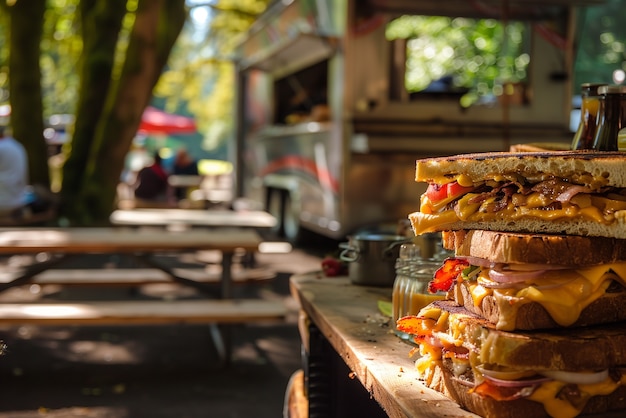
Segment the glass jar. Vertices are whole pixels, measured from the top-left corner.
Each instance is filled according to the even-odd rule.
[[[608,85],[604,83],[585,83],[581,85],[581,119],[577,130],[572,141],[571,148],[573,150],[592,149],[598,124],[598,114],[600,103],[600,96],[597,90],[602,86]]]
[[[396,329],[396,321],[400,318],[409,315],[417,315],[421,309],[433,301],[445,298],[445,292],[440,292],[433,294],[428,292],[428,284],[432,279],[435,272],[442,264],[441,260],[433,258],[427,259],[421,258],[419,245],[411,244],[403,244],[400,249],[399,257],[396,262],[396,277],[394,283],[392,294],[392,327],[395,334],[403,340],[410,342],[410,335]]]
[[[593,149],[599,151],[611,151],[626,150],[626,86],[616,85],[607,85],[599,87],[598,92],[600,96],[599,119],[599,123],[594,140]]]

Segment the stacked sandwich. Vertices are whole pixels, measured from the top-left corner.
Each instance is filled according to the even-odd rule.
[[[608,152],[556,151],[547,153],[496,153],[470,154],[421,160],[417,161],[416,180],[430,184],[421,199],[420,211],[409,215],[415,235],[441,231],[444,247],[454,251],[454,256],[444,261],[429,285],[431,291],[448,291],[446,300],[434,302],[422,309],[419,314],[398,319],[398,328],[414,335],[419,351],[416,367],[426,385],[447,395],[472,412],[487,417],[572,417],[584,414],[626,409],[626,154]]]

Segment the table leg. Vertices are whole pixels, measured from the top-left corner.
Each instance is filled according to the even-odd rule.
[[[233,252],[222,251],[222,269],[221,292],[221,299],[231,299],[233,296],[232,285],[233,287],[232,276]],[[231,363],[232,357],[232,327],[228,324],[224,324],[219,327],[219,329],[223,346],[223,355],[222,359],[225,366]]]
[[[148,266],[161,270],[171,276],[172,280],[181,284],[192,287],[201,292],[213,296],[222,296],[216,294],[216,289],[212,289],[209,284],[201,283],[196,281],[176,274],[173,269],[158,262],[147,255],[143,254],[133,254],[134,257],[142,263]]]
[[[210,326],[210,331],[218,353],[221,359],[223,365],[227,365],[231,362],[232,352],[232,331],[231,326],[227,324],[219,325],[215,324]],[[233,297],[232,286],[233,288],[232,278],[233,252],[224,251],[222,254],[222,260],[221,264],[222,270],[222,275],[220,292],[219,296],[223,299],[230,299]],[[210,290],[202,284],[186,278],[181,277],[175,274],[172,269],[159,263],[147,256],[142,254],[135,254],[134,256],[146,264],[166,272],[176,281],[183,284],[191,286],[205,292]]]
[[[233,253],[229,252],[222,252],[222,270],[221,291],[221,295],[222,299],[228,299],[232,298],[232,275]]]
[[[67,254],[64,254],[58,257],[53,256],[50,260],[35,263],[26,267],[23,272],[10,282],[0,284],[0,293],[10,288],[28,283],[29,283],[34,276],[47,270],[56,265],[68,260],[71,256]]]

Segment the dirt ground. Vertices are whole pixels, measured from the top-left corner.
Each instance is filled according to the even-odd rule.
[[[276,279],[269,284],[239,292],[252,292],[260,297],[284,300],[290,311],[285,323],[235,326],[232,333],[234,346],[233,363],[225,369],[217,366],[217,357],[207,325],[89,327],[55,327],[21,326],[0,328],[0,338],[6,345],[6,352],[0,359],[2,390],[0,397],[0,418],[71,418],[75,417],[104,418],[195,418],[206,417],[229,418],[274,418],[282,416],[284,395],[290,376],[301,367],[300,342],[296,324],[298,306],[289,293],[289,276],[317,270],[324,251],[318,247],[313,249],[296,249],[288,254],[259,254],[256,261],[277,271]],[[67,298],[122,298],[137,294],[122,288],[106,290],[78,289],[73,290],[25,286],[4,292],[0,300]],[[188,297],[190,289],[170,288],[162,292],[170,297],[177,291]]]

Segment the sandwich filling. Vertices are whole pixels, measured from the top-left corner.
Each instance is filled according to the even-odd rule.
[[[562,178],[546,175],[531,177],[525,177],[519,174],[496,173],[489,176],[489,180],[476,183],[463,174],[450,177],[443,176],[430,182],[426,192],[421,196],[420,215],[413,225],[415,234],[445,230],[446,226],[460,221],[475,222],[498,220],[536,219],[553,221],[568,220],[586,220],[610,225],[618,218],[626,216],[626,189],[608,186],[605,177],[582,176],[574,178]]]
[[[618,367],[595,370],[552,370],[529,366],[516,367],[509,364],[498,364],[497,359],[507,354],[503,352],[505,342],[498,341],[498,335],[485,329],[476,334],[474,338],[468,338],[467,326],[464,315],[444,310],[433,303],[420,310],[419,315],[400,318],[397,322],[397,328],[414,336],[414,340],[419,346],[412,353],[419,352],[419,357],[416,361],[416,370],[427,385],[432,385],[438,370],[444,369],[458,383],[465,386],[470,393],[500,401],[509,401],[517,399],[526,399],[541,403],[548,414],[553,417],[568,418],[579,415],[591,397],[610,394],[621,385],[626,384],[626,370]]]
[[[462,292],[462,285],[469,292],[473,305],[469,309],[482,307],[483,300],[488,297],[494,299],[497,310],[496,330],[515,330],[518,310],[525,304],[534,303],[541,305],[555,322],[560,326],[566,327],[575,324],[584,309],[607,293],[624,291],[626,284],[626,261],[585,267],[549,265],[491,263],[487,260],[474,257],[453,257],[444,261],[429,284],[429,291]],[[461,295],[456,295],[455,300],[462,303],[465,298]]]

